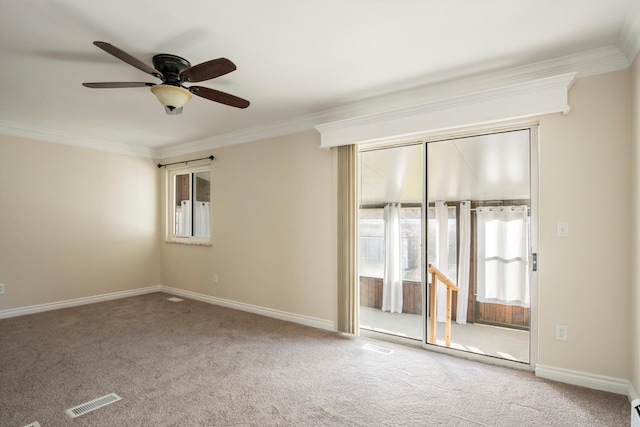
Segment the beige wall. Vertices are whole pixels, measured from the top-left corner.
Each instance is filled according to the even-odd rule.
[[[629,302],[631,296],[632,246],[632,170],[630,74],[627,70],[578,80],[570,92],[571,114],[545,116],[540,121],[540,236],[539,313],[539,364],[626,379],[630,378],[631,356],[631,308]],[[555,324],[568,325],[568,342],[555,341]],[[556,238],[556,223],[567,220],[570,234],[568,238]]]
[[[337,301],[336,214],[335,209],[336,199],[333,152],[319,149],[319,135],[315,130],[303,133],[267,140],[215,149],[192,156],[197,158],[214,154],[215,160],[211,162],[212,182],[212,247],[202,247],[162,243],[162,281],[164,285],[238,302],[335,322]],[[165,171],[161,170],[159,182],[165,183]],[[218,274],[220,283],[213,285],[213,274]]]
[[[571,114],[564,116],[559,114],[540,117],[540,261],[539,364],[625,379],[631,376],[631,286],[632,169],[630,72],[624,71],[578,80],[570,92]],[[213,150],[216,159],[212,164],[213,182],[213,249],[163,244],[162,284],[227,299],[335,321],[336,290],[333,204],[336,196],[331,185],[334,172],[331,153],[318,149],[318,134],[308,133]],[[569,328],[569,341],[555,341],[555,324],[566,324]],[[557,221],[569,221],[570,238],[556,238]],[[213,273],[220,274],[220,284],[212,285]]]
[[[293,135],[195,153],[182,159],[214,154],[216,158],[212,163],[212,247],[200,247],[164,243],[164,169],[157,169],[151,160],[15,138],[0,135],[0,282],[6,284],[6,294],[0,297],[0,310],[161,284],[239,302],[335,322],[337,298],[336,271],[336,168],[334,152],[319,149],[319,135],[314,130]],[[639,279],[631,286],[634,267],[632,252],[634,154],[632,148],[631,83],[635,82],[635,146],[640,146],[637,129],[638,65],[632,70],[577,80],[570,93],[571,114],[540,117],[540,189],[539,364],[625,379],[632,378],[638,391],[640,350]],[[569,340],[563,343],[554,339],[556,323],[569,325]],[[555,236],[557,221],[569,221],[570,237],[562,239]],[[635,177],[640,183],[640,154],[636,154]],[[219,284],[213,284],[213,274],[219,274]],[[634,192],[640,201],[640,188]]]
[[[633,314],[632,321],[632,331],[631,340],[633,348],[632,355],[632,359],[633,363],[631,380],[636,393],[640,393],[640,53],[636,58],[635,62],[631,70],[632,88],[632,102],[634,162],[634,190],[635,204],[634,217],[635,235],[633,264],[634,268],[633,296],[630,302]]]
[[[47,143],[0,135],[0,283],[5,283],[5,294],[0,296],[0,310],[23,307],[140,288],[160,284],[159,263],[159,243],[157,233],[157,169],[152,160],[57,144]]]

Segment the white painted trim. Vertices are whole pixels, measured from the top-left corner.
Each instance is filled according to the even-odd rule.
[[[158,292],[164,292],[216,305],[253,313],[330,331],[335,331],[335,322],[317,318],[224,299],[161,285],[157,285],[148,287],[87,297],[0,311],[0,319],[3,319],[101,302]],[[535,369],[535,373],[538,377],[560,382],[628,396],[630,401],[637,399],[638,395],[629,380],[604,376],[538,364]],[[512,366],[522,370],[521,366]]]
[[[375,94],[364,99],[356,100],[344,106],[274,122],[264,126],[259,126],[187,142],[172,144],[159,148],[152,148],[119,141],[107,141],[96,138],[94,134],[70,132],[24,123],[16,123],[0,119],[0,134],[15,136],[143,157],[162,159],[232,145],[255,141],[310,130],[321,124],[429,103],[499,87],[511,85],[571,72],[575,72],[578,78],[627,69],[631,63],[630,54],[639,48],[636,36],[638,29],[637,20],[629,20],[617,44],[522,66],[476,73],[463,69],[456,75],[449,75],[447,81],[423,80],[414,82],[409,86],[396,88],[391,92]]]
[[[625,21],[617,39],[616,44],[625,55],[627,57],[629,64],[633,63],[640,49],[640,0],[633,0],[630,5],[626,17]]]
[[[558,58],[503,70],[499,70],[468,76],[453,76],[451,80],[443,83],[431,81],[424,81],[410,87],[356,101],[344,106],[293,118],[263,126],[205,138],[200,140],[165,147],[158,150],[157,156],[162,159],[224,146],[244,143],[309,130],[320,124],[342,120],[426,103],[490,89],[573,72],[577,73],[577,77],[584,77],[622,70],[629,67],[629,61],[617,46],[608,46]]]
[[[0,310],[0,319],[8,318],[32,314],[54,310],[78,306],[135,296],[157,292],[161,291],[161,285],[156,285],[149,287],[111,293],[56,302],[36,305],[12,309]]]
[[[530,133],[530,151],[529,155],[530,163],[530,240],[530,245],[531,257],[533,253],[539,254],[540,250],[539,236],[540,232],[540,178],[539,123],[529,125]],[[530,311],[529,362],[531,367],[535,367],[538,363],[539,351],[539,286],[540,282],[539,275],[539,267],[534,272],[531,264],[530,267]]]
[[[315,126],[327,120],[327,112],[320,112],[296,117],[282,121],[263,126],[246,129],[208,137],[194,141],[166,146],[157,151],[157,158],[164,159],[207,150],[250,142],[311,130]]]
[[[635,393],[631,382],[628,380],[594,374],[572,370],[545,365],[538,364],[535,369],[535,373],[538,377],[560,382],[589,388],[627,396],[631,400]]]
[[[244,143],[309,130],[321,124],[354,118],[449,99],[455,97],[527,82],[537,79],[542,79],[568,73],[576,73],[577,77],[586,77],[626,69],[630,63],[618,47],[612,45],[567,56],[511,68],[476,74],[469,76],[452,76],[447,82],[424,81],[407,88],[402,88],[390,93],[382,94],[355,101],[344,106],[293,118],[263,126],[205,138],[200,140],[165,147],[158,150],[157,156],[162,159],[224,146]]]
[[[569,112],[568,93],[576,78],[575,72],[525,82],[405,108],[320,125],[315,127],[321,134],[321,148],[329,148],[343,145],[378,142],[398,137],[415,138],[431,132],[529,117],[561,112],[565,114]]]
[[[303,315],[292,313],[224,299],[161,285],[156,285],[149,287],[80,298],[5,310],[0,310],[0,319],[15,317],[94,303],[158,292],[163,292],[217,305],[266,316],[335,332],[335,322]]]
[[[56,129],[39,126],[16,123],[5,120],[0,120],[0,134],[25,138],[91,149],[147,158],[153,158],[155,153],[153,149],[137,145],[99,139],[94,136],[84,135],[74,132],[67,132]]]
[[[330,331],[335,331],[335,322],[323,319],[282,311],[263,307],[234,301],[211,296],[175,288],[166,286],[161,286],[161,291],[171,294],[212,304],[270,317]]]

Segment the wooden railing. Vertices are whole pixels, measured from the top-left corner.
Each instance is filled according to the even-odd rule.
[[[436,343],[436,321],[437,315],[436,311],[437,285],[437,279],[447,287],[446,308],[446,316],[445,339],[446,347],[450,346],[451,327],[452,307],[452,295],[453,291],[460,291],[456,284],[449,279],[431,264],[428,264],[428,271],[432,276],[430,291],[430,326],[429,343],[434,344]]]

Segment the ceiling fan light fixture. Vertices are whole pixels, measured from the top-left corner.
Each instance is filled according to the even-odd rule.
[[[169,109],[169,110],[178,109],[184,106],[192,97],[192,93],[183,88],[176,86],[165,84],[158,84],[160,85],[155,85],[150,88],[151,92],[155,95],[161,104]]]

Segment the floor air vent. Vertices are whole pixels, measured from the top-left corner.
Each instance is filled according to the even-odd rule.
[[[65,410],[65,413],[72,418],[74,418],[92,411],[99,408],[115,402],[122,399],[114,393],[112,393],[107,395],[93,400],[82,404],[72,408]]]
[[[384,354],[390,354],[394,352],[394,350],[392,349],[377,345],[369,343],[366,343],[362,348],[366,350],[367,350]]]
[[[175,297],[168,298],[169,301],[175,302],[179,302],[183,301],[183,299]]]

